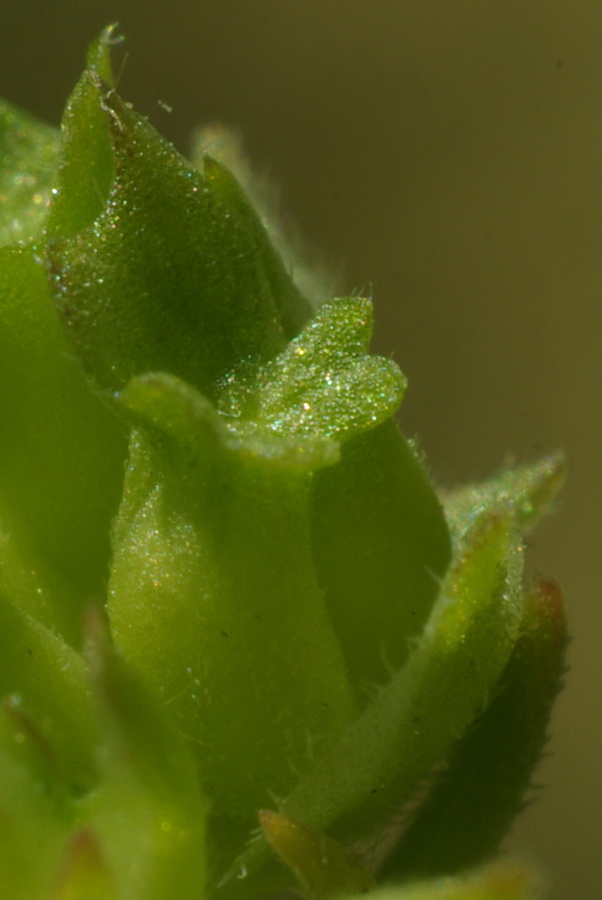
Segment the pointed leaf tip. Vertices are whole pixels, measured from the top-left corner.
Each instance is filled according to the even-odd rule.
[[[552,506],[567,477],[568,466],[564,454],[557,453],[545,457],[533,464],[504,467],[487,482],[464,486],[457,490],[446,493],[442,497],[451,532],[456,541],[461,543],[475,521],[485,509],[500,515],[511,515],[522,532],[529,531]]]
[[[123,43],[124,37],[118,31],[118,23],[112,23],[104,28],[98,37],[89,46],[86,58],[87,69],[97,73],[109,87],[115,87],[115,82],[111,63],[112,49],[117,46]]]
[[[80,900],[84,897],[88,900],[115,900],[116,894],[113,879],[104,859],[97,836],[90,828],[82,827],[72,835],[63,864],[63,869],[51,895],[51,900]]]
[[[284,863],[289,867],[312,898],[319,900],[345,896],[366,894],[375,887],[375,883],[368,871],[352,861],[343,847],[328,837],[305,826],[284,814],[262,809],[258,815],[260,824],[268,841]]]

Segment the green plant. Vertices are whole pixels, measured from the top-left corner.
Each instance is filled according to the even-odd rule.
[[[60,134],[5,105],[0,112],[2,227],[0,258],[0,623],[0,873],[14,900],[162,900],[166,898],[262,898],[286,889],[322,898],[373,892],[384,900],[527,898],[534,889],[526,874],[510,867],[473,870],[493,857],[530,784],[562,673],[566,628],[559,591],[550,581],[523,588],[523,535],[552,502],[565,474],[560,456],[498,473],[490,482],[436,496],[420,456],[392,420],[407,384],[394,362],[370,354],[371,303],[361,296],[311,302],[302,294],[257,214],[229,170],[201,146],[195,166],[182,159],[114,90],[109,56],[114,31],[108,28],[90,50],[87,66],[67,105]]]

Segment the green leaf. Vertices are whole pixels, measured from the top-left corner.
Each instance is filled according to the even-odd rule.
[[[422,464],[393,421],[389,420],[375,429],[354,437],[343,446],[339,464],[316,472],[312,487],[312,543],[318,579],[325,592],[325,599],[361,704],[366,704],[375,686],[385,683],[406,661],[411,645],[411,638],[419,634],[430,614],[450,560],[450,540],[442,509]]]
[[[219,408],[241,435],[269,433],[282,439],[290,435],[335,437],[342,444],[340,464],[317,471],[312,483],[312,545],[317,572],[361,704],[366,704],[367,688],[384,681],[407,657],[409,637],[418,634],[429,614],[451,555],[444,514],[419,460],[390,419],[403,397],[407,381],[392,361],[367,354],[372,330],[372,304],[364,298],[345,298],[325,303],[306,327],[278,357],[247,379],[234,377],[219,399]]]
[[[266,429],[261,430],[244,423],[240,426],[220,415],[206,398],[189,385],[172,375],[161,373],[148,373],[143,376],[133,379],[119,397],[121,403],[133,417],[136,425],[153,426],[156,432],[163,432],[176,442],[178,446],[201,458],[222,453],[244,459],[271,464],[278,470],[307,474],[337,461],[339,457],[338,444],[332,439],[318,435],[282,435]]]
[[[283,437],[293,435],[335,438],[341,442],[375,427],[394,414],[402,399],[407,381],[393,361],[369,354],[368,347],[372,333],[372,303],[364,297],[335,299],[322,305],[310,322],[279,356],[253,373],[251,383],[234,376],[219,399],[219,408],[223,415],[242,421],[242,428],[248,431],[263,431]]]
[[[405,666],[380,688],[363,714],[335,736],[317,757],[314,768],[282,803],[279,810],[317,830],[325,830],[346,844],[359,838],[373,840],[409,798],[432,766],[442,759],[491,701],[491,694],[510,656],[518,631],[522,610],[522,547],[513,527],[505,520],[485,514],[475,526],[464,553],[449,570],[432,613]],[[266,865],[265,846],[257,842],[232,866],[228,897],[239,896],[234,876],[241,866],[252,873]]]
[[[52,304],[42,263],[27,250],[3,247],[0,251],[0,415],[3,439],[0,445],[0,517],[4,531],[10,534],[14,572],[19,556],[39,572],[40,586],[46,594],[44,621],[59,628],[74,643],[80,638],[82,609],[103,596],[107,578],[110,521],[118,506],[126,446],[122,425],[97,394],[92,392],[67,342]],[[35,614],[41,607],[35,594],[25,607]]]
[[[368,828],[372,819],[376,821],[389,814],[392,797],[407,798],[422,777],[490,702],[490,693],[508,660],[518,629],[522,603],[520,588],[522,553],[517,537],[506,521],[485,514],[475,529],[467,551],[450,570],[428,623],[403,669],[378,691],[364,714],[345,731],[317,763],[316,767],[287,800],[282,809],[289,814],[322,830],[337,820],[350,814],[353,830]]]
[[[60,585],[53,570],[45,571],[38,555],[27,552],[20,542],[16,540],[13,532],[7,530],[4,522],[0,522],[0,594],[9,598],[19,609],[47,627],[54,627],[58,618],[55,606],[57,596],[68,596],[69,590],[66,584]]]
[[[206,806],[193,757],[185,737],[175,729],[159,698],[138,677],[110,645],[101,620],[91,621],[89,656],[92,672],[92,687],[98,706],[101,736],[98,749],[99,785],[81,804],[80,818],[97,838],[100,856],[119,887],[118,900],[172,900],[176,897],[186,900],[196,900],[203,895],[206,878],[205,837]]]
[[[81,358],[100,384],[113,390],[122,389],[131,377],[150,371],[170,371],[214,398],[219,383],[245,360],[262,364],[277,354],[298,330],[310,311],[269,243],[265,230],[231,174],[208,156],[202,173],[194,169],[111,89],[107,88],[93,68],[85,81],[85,101],[93,103],[93,112],[79,111],[77,96],[70,107],[72,116],[64,130],[63,157],[88,165],[88,143],[96,138],[99,114],[103,116],[113,145],[114,176],[105,205],[103,201],[109,166],[99,161],[104,175],[100,189],[81,173],[82,185],[75,174],[61,187],[51,219],[48,253],[54,280],[57,304]],[[98,194],[91,210],[77,220],[63,207],[78,204],[81,190],[86,195]]]
[[[308,298],[313,307],[317,307],[328,297],[335,296],[338,292],[340,279],[329,263],[318,255],[313,247],[307,247],[288,218],[281,215],[278,187],[274,185],[264,171],[257,171],[245,153],[239,133],[219,123],[210,123],[202,126],[192,136],[189,159],[195,168],[203,169],[205,156],[209,156],[233,174],[259,216],[271,242],[291,274],[302,295]]]
[[[37,121],[32,117],[0,101],[0,246],[25,243],[40,238],[55,179],[58,154],[58,130]]]
[[[17,608],[5,597],[0,595],[0,697],[11,696],[23,704],[24,711],[40,729],[43,736],[55,752],[57,769],[65,781],[80,788],[90,783],[94,773],[92,750],[95,732],[84,666],[80,655],[55,634]]]
[[[184,731],[197,746],[215,814],[252,828],[256,810],[288,791],[311,762],[312,754],[325,738],[349,722],[353,708],[341,654],[314,575],[310,543],[308,497],[308,456],[314,466],[326,463],[321,444],[288,448],[281,459],[265,439],[243,440],[200,394],[171,376],[154,375],[132,382],[121,399],[138,417],[139,427],[133,432],[122,507],[114,529],[114,560],[110,586],[109,614],[116,641],[129,660],[154,685]],[[284,442],[276,436],[271,442],[278,446]]]
[[[70,824],[70,815],[66,805],[64,794],[56,790],[50,746],[14,701],[0,709],[0,847],[0,884],[10,887],[10,900],[29,900],[46,897],[60,863]]]
[[[417,812],[404,836],[387,861],[381,875],[395,880],[453,873],[475,865],[494,854],[515,817],[522,809],[524,796],[545,742],[550,711],[561,683],[567,639],[566,622],[559,590],[550,582],[541,582],[526,598],[520,633],[491,704],[452,753],[445,769],[430,795]]]

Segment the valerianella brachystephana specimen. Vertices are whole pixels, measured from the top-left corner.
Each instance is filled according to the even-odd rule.
[[[90,49],[88,64],[67,105],[60,133],[5,105],[0,108],[0,413],[0,840],[0,882],[6,900],[258,900],[286,892],[316,898],[349,897],[371,891],[382,900],[531,898],[530,880],[516,867],[486,866],[521,805],[545,737],[548,713],[561,677],[566,628],[559,592],[551,581],[523,585],[523,536],[553,500],[565,472],[559,457],[498,473],[491,481],[438,496],[414,447],[393,421],[407,382],[393,361],[369,353],[372,307],[366,297],[305,297],[292,259],[275,249],[269,231],[222,160],[201,145],[194,164],[187,162],[114,91],[109,55],[111,28]]]

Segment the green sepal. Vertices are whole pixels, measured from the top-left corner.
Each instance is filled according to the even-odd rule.
[[[74,97],[64,135],[63,155],[69,160],[86,161],[90,140],[105,141],[97,134],[102,118],[111,143],[114,174],[105,204],[105,184],[110,170],[104,158],[98,162],[104,179],[100,189],[89,181],[61,185],[50,221],[48,252],[57,305],[82,360],[100,385],[113,391],[122,389],[131,378],[149,371],[170,371],[214,398],[219,383],[244,361],[263,363],[276,355],[295,334],[310,311],[269,242],[263,227],[231,174],[208,156],[202,173],[194,169],[102,80],[95,68],[84,77],[83,98],[93,106],[78,113],[79,94]],[[86,195],[96,190],[96,201],[75,226],[68,204],[78,204],[81,190]]]
[[[80,805],[79,820],[95,835],[103,865],[119,887],[116,897],[126,900],[170,900],[174,897],[193,898],[202,896],[206,879],[205,836],[206,805],[194,759],[186,737],[177,730],[161,701],[112,647],[100,617],[90,617],[88,624],[89,645],[87,651],[100,734],[97,750],[99,782]]]
[[[327,836],[309,828],[281,813],[262,809],[259,813],[260,825],[267,840],[283,862],[288,866],[309,897],[320,900],[364,894],[376,887],[376,883],[368,871],[355,860],[352,855],[339,844]]]
[[[491,704],[453,751],[444,770],[426,801],[420,806],[403,838],[390,856],[381,872],[382,877],[396,880],[454,873],[478,864],[494,855],[513,820],[522,809],[533,771],[540,758],[546,739],[550,711],[561,684],[567,640],[566,621],[559,590],[552,582],[540,582],[526,597],[520,632]]]
[[[14,570],[10,576],[14,581],[19,556],[37,573],[35,579],[45,598],[42,605],[38,593],[22,601],[34,615],[40,610],[43,621],[61,630],[71,642],[78,643],[83,609],[91,602],[97,602],[104,594],[108,571],[110,521],[118,505],[123,476],[123,462],[127,448],[123,426],[97,393],[92,391],[66,339],[54,310],[42,262],[29,249],[1,248],[0,253],[0,415],[3,436],[0,445],[0,518],[12,544],[6,566]]]
[[[41,235],[56,175],[59,136],[57,129],[46,125],[0,100],[0,246],[26,243],[38,239]]]
[[[310,438],[291,438],[292,444],[272,436],[246,438],[229,429],[204,397],[172,376],[158,374],[135,380],[124,392],[120,401],[135,417],[122,507],[114,528],[114,559],[110,584],[109,614],[115,639],[124,654],[155,687],[185,733],[195,742],[210,794],[213,814],[252,827],[257,809],[289,791],[326,737],[348,723],[354,710],[341,653],[314,576],[309,533],[308,467],[329,463],[330,443]]]

